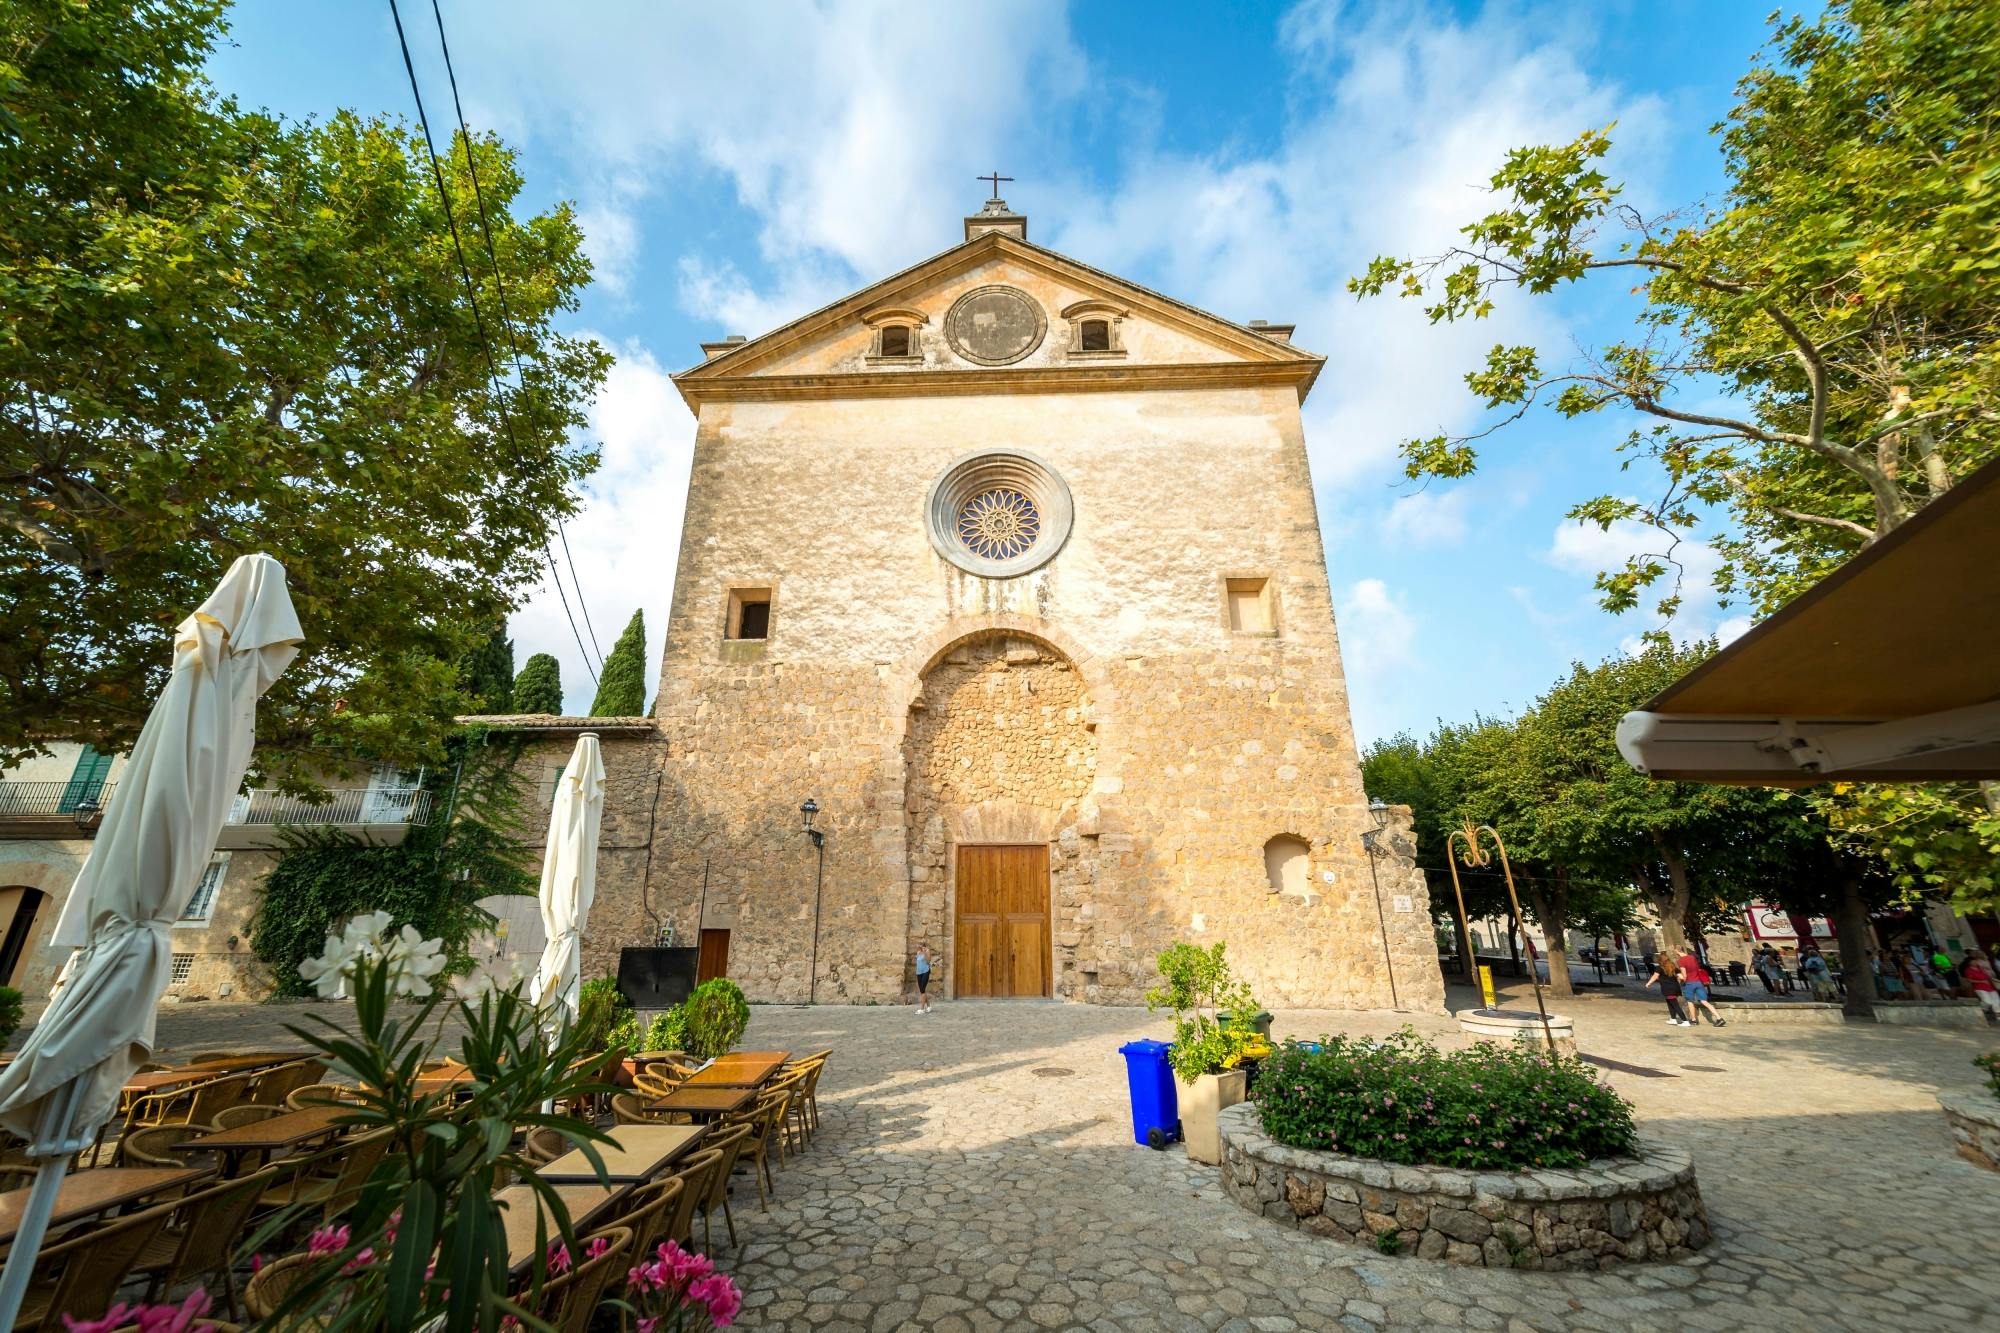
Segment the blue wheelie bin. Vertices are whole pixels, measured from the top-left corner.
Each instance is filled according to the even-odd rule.
[[[1158,1150],[1179,1139],[1181,1134],[1174,1074],[1167,1055],[1171,1044],[1142,1038],[1122,1046],[1119,1052],[1126,1057],[1135,1141]]]

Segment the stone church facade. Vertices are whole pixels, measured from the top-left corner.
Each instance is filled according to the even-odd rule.
[[[912,950],[926,939],[941,961],[935,985],[951,996],[1020,995],[1134,1004],[1155,980],[1152,957],[1172,940],[1228,941],[1231,959],[1267,1005],[1389,1007],[1443,1004],[1427,899],[1399,811],[1371,857],[1361,835],[1375,828],[1362,789],[1299,411],[1323,360],[1290,344],[1290,328],[1219,319],[1029,243],[1026,221],[997,200],[967,222],[965,243],[762,337],[704,345],[709,360],[675,378],[697,417],[695,452],[656,713],[660,752],[642,863],[601,881],[587,946],[594,967],[650,936],[655,917],[726,952],[728,973],[761,1001],[894,1002],[913,992]],[[814,801],[817,846],[799,810]]]

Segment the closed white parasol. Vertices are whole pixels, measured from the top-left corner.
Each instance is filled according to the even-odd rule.
[[[175,632],[171,676],[139,736],[91,850],[59,917],[52,944],[76,950],[63,985],[11,1064],[0,1072],[0,1125],[25,1138],[39,1169],[0,1282],[0,1329],[13,1327],[62,1178],[76,1152],[90,1143],[131,1075],[152,1054],[156,1005],[169,980],[172,924],[197,886],[253,752],[257,701],[296,656],[302,636],[279,561],[260,553],[237,558],[214,593]]]
[[[540,884],[540,906],[547,942],[532,985],[531,998],[563,1022],[573,1022],[578,1014],[581,973],[581,939],[592,902],[605,782],[598,737],[592,733],[581,734],[557,785],[553,801]]]

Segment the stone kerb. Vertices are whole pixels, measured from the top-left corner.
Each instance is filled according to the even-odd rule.
[[[1973,1093],[1940,1093],[1938,1100],[1948,1123],[1958,1153],[1975,1164],[2000,1173],[2000,1100],[1983,1092]]]
[[[1397,1236],[1396,1253],[1472,1266],[1539,1269],[1602,1269],[1622,1263],[1683,1258],[1708,1243],[1711,1233],[1688,1153],[1645,1140],[1637,1158],[1604,1160],[1579,1169],[1480,1173],[1443,1167],[1401,1165],[1280,1145],[1263,1132],[1253,1102],[1221,1112],[1222,1182],[1229,1197],[1248,1210],[1329,1240],[1380,1248],[1383,1233]]]

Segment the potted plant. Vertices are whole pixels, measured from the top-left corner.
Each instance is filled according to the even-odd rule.
[[[1174,1039],[1168,1058],[1178,1078],[1189,1089],[1179,1108],[1187,1156],[1212,1165],[1221,1160],[1217,1118],[1221,1109],[1245,1100],[1247,1073],[1239,1067],[1247,1049],[1260,1037],[1249,1025],[1226,1026],[1216,1017],[1220,1008],[1244,1015],[1261,1012],[1247,985],[1231,979],[1223,941],[1206,948],[1179,941],[1158,955],[1157,965],[1164,984],[1147,992],[1149,1012],[1165,1008],[1173,1011]]]

